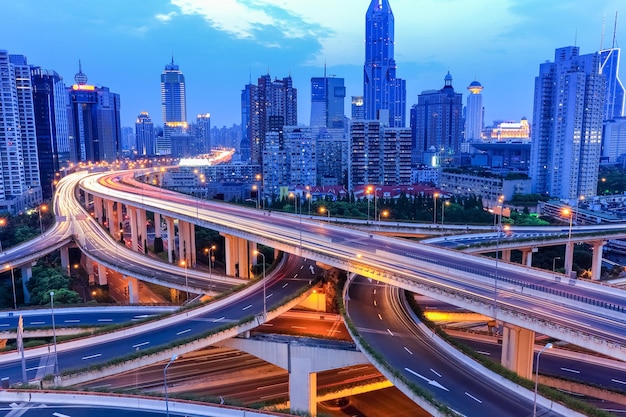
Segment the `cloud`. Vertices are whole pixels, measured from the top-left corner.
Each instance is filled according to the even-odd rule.
[[[155,18],[160,21],[163,22],[168,22],[172,20],[172,18],[176,16],[177,14],[176,12],[172,11],[172,12],[165,14],[159,14],[155,15]]]

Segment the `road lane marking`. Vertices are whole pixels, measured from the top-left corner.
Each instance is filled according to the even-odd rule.
[[[383,320],[381,315],[379,312],[378,316],[381,321]]]
[[[102,356],[102,354],[93,354],[95,355],[91,355],[83,357],[82,356],[82,360],[85,360],[95,358]]]
[[[0,327],[6,327],[10,326],[10,324],[0,324]]]
[[[77,319],[72,319],[70,320],[64,320],[65,323],[78,323],[81,321]]]
[[[442,375],[438,373],[438,372],[431,368],[430,369],[431,371],[439,377],[442,377]]]
[[[286,283],[281,287],[284,288],[289,285],[288,284],[288,283]]]
[[[306,329],[306,327],[300,326],[290,326],[294,329]]]
[[[482,404],[482,401],[467,392],[465,392],[465,396],[466,395],[471,398],[477,402]]]
[[[244,311],[252,307],[252,305],[249,305],[245,307],[241,310]]]
[[[394,335],[387,327],[387,331],[393,338]]]
[[[295,278],[293,279],[297,278],[298,274],[299,273],[296,273],[293,278]]]
[[[406,347],[403,348],[411,355],[413,355],[413,353]]]
[[[272,327],[275,325],[271,323],[265,323],[261,325],[264,326]]]
[[[488,356],[492,355],[491,354],[491,353],[483,351],[476,351],[477,353],[482,354]]]
[[[43,321],[38,321],[36,322],[30,322],[30,325],[38,325],[46,323]]]
[[[268,295],[267,294],[266,299],[268,299],[273,296],[273,293],[272,293]]]
[[[621,384],[625,384],[626,386],[626,381],[623,381],[615,379],[611,379],[611,381],[617,383]]]
[[[56,412],[52,414],[53,416],[58,417],[70,417],[70,416]]]
[[[569,372],[574,373],[580,374],[581,371],[568,368],[561,367],[561,370]]]
[[[98,322],[111,322],[114,320],[112,319],[98,319]]]
[[[376,294],[376,291],[378,290],[374,289],[373,292],[373,294]]]
[[[185,329],[187,330],[183,330],[176,333],[177,335],[181,335],[187,333],[191,331],[191,329]]]
[[[143,342],[138,344],[132,345],[133,348],[137,348],[148,344],[151,342],[147,341],[145,342]]]
[[[213,320],[214,324],[216,322],[222,321],[221,320],[225,319],[225,316],[221,316],[223,317]]]
[[[25,369],[28,371],[38,370],[41,369],[46,368],[50,365],[46,365],[42,366],[39,366]]]
[[[305,265],[301,265],[300,270],[302,270],[304,266]]]
[[[430,380],[430,379],[410,369],[405,367],[404,369],[408,372],[414,375],[423,380],[428,382],[429,385],[432,385],[439,388],[449,392],[449,390],[438,382],[434,380]]]

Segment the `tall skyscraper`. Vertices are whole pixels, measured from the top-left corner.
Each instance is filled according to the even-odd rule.
[[[314,134],[319,128],[344,129],[344,103],[346,94],[346,90],[343,78],[328,77],[324,76],[311,78],[311,112],[310,127],[314,129]]]
[[[364,101],[363,96],[351,96],[351,120],[365,120],[365,114]]]
[[[579,55],[579,48],[570,46],[556,49],[554,62],[547,62],[540,65],[539,75],[535,78],[535,85],[530,172],[535,192],[566,200],[573,204],[582,196],[592,196],[596,195],[599,162],[601,154],[601,139],[605,97],[605,77],[600,72],[600,53]]]
[[[625,103],[626,95],[624,86],[619,78],[620,49],[615,47],[608,49],[600,50],[600,71],[606,79],[604,113],[604,120],[609,120],[624,116]]]
[[[164,127],[164,134],[165,140],[169,140],[172,135],[179,135],[187,133],[188,126],[186,116],[186,101],[185,78],[178,65],[175,64],[173,57],[170,63],[166,65],[161,75],[161,94],[162,116]]]
[[[135,149],[138,155],[146,155],[151,156],[156,154],[155,132],[154,125],[148,113],[149,112],[141,112],[137,117],[135,125],[135,132],[136,144]]]
[[[481,93],[483,89],[482,85],[477,81],[473,81],[467,88],[470,93],[467,98],[466,105],[465,134],[465,141],[477,141],[481,139],[481,134],[483,126],[483,110],[482,95]]]
[[[197,146],[199,153],[207,154],[211,152],[212,145],[211,136],[211,117],[209,113],[197,114],[195,134]]]
[[[388,126],[393,127],[404,127],[406,116],[406,81],[396,77],[396,64],[394,58],[394,17],[388,0],[372,0],[366,14],[366,28],[364,78],[364,93],[365,119],[371,120],[382,119],[388,113]],[[388,111],[381,113],[381,109]]]
[[[108,87],[98,87],[87,84],[87,77],[83,72],[79,61],[79,71],[75,76],[75,84],[67,89],[69,97],[68,104],[68,113],[70,156],[70,162],[90,161],[94,162],[103,161],[114,161],[120,157],[122,137],[120,119],[120,95],[110,92]]]
[[[444,87],[439,90],[427,90],[418,95],[418,104],[413,106],[411,117],[412,123],[411,127],[413,134],[413,162],[420,164],[432,164],[432,160],[426,160],[426,155],[437,154],[440,163],[461,153],[462,133],[462,93],[455,93],[452,83],[452,77],[449,72],[444,78]]]
[[[55,173],[59,171],[60,165],[69,162],[69,138],[67,114],[67,92],[62,78],[54,71],[48,71],[39,67],[31,66],[31,76],[33,88],[33,102],[35,117],[35,124],[37,139],[37,151],[39,162],[39,168],[44,200],[51,199],[53,194],[53,183],[55,179]]]
[[[275,129],[280,119],[283,126],[297,126],[297,89],[293,87],[292,77],[286,77],[281,80],[277,79],[272,80],[268,73],[258,79],[257,85],[249,84],[242,91],[242,127],[246,129],[242,142],[248,141],[250,148],[250,161],[262,165],[265,134],[270,131],[270,119]],[[272,116],[277,116],[283,119],[273,118]]]
[[[28,207],[41,203],[42,199],[42,189],[40,180],[34,110],[30,67],[27,63],[26,57],[19,55],[9,55],[7,51],[0,49],[0,91],[4,92],[0,96],[0,147],[0,212],[8,212],[14,214]]]

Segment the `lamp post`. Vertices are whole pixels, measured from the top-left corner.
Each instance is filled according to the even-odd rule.
[[[555,269],[555,263],[557,259],[559,260],[562,258],[560,257],[554,257],[553,259],[552,266],[552,270],[554,273]]]
[[[178,355],[173,355],[169,361],[164,368],[164,391],[165,397],[166,413],[166,417],[169,417],[169,406],[168,400],[167,379],[167,370],[168,368],[172,363],[174,361],[178,358]]]
[[[373,193],[372,192],[373,187],[372,186],[368,186],[365,191],[368,201],[367,221],[369,224],[370,214],[370,201],[369,194]]]
[[[573,211],[569,208],[563,208],[561,212],[563,216],[569,216],[569,224],[568,237],[566,249],[565,254],[565,272],[568,277],[572,276],[571,275],[573,260],[573,248],[571,251],[571,255],[570,257],[571,240],[572,236],[573,216]]]
[[[254,253],[257,256],[261,256],[263,261],[263,312],[265,317],[267,316],[266,295],[266,285],[265,281],[266,273],[266,259],[264,254],[257,250],[255,250]]]
[[[38,211],[39,215],[40,233],[42,237],[43,235],[43,229],[42,216],[41,212],[43,211],[47,211],[48,207],[48,206],[44,204],[40,206]]]
[[[0,227],[4,227],[6,224],[6,219],[4,218],[0,218]],[[3,252],[2,244],[0,238],[0,252]]]
[[[539,362],[540,356],[543,351],[547,349],[551,349],[554,345],[551,343],[547,343],[538,353],[536,359],[535,385],[534,390],[534,396],[533,413],[533,417],[537,417],[537,402],[538,382],[538,378]]]
[[[182,260],[184,261],[181,261],[180,265],[184,267],[185,271],[185,278],[186,296],[186,302],[189,298],[188,277],[187,268],[187,264],[186,260]]]
[[[58,374],[58,358],[57,353],[56,330],[55,324],[54,305],[54,291],[50,291],[51,310],[52,322],[53,335],[54,355],[54,372],[55,378]]]
[[[5,269],[10,269],[11,273],[12,286],[13,296],[14,305],[14,309],[17,310],[16,297],[16,291],[14,274],[14,270],[12,266],[11,265],[7,265],[6,264]]]
[[[258,190],[257,194],[257,198],[260,199],[260,193],[263,192],[262,181],[260,186],[257,184],[257,188]],[[257,183],[264,179],[260,173],[257,173],[255,176],[255,181],[256,179]],[[260,207],[260,202],[259,205]]]
[[[444,216],[445,212],[444,207],[450,205],[450,203],[449,201],[445,201],[445,203],[442,203],[441,208],[442,213],[441,220],[441,224],[443,227],[444,223]]]
[[[436,221],[437,215],[437,209],[436,211],[437,204],[437,198],[439,197],[439,193],[437,192],[436,191],[433,195],[433,202],[434,206],[433,211],[433,225],[434,225],[438,222]]]
[[[382,221],[381,220],[381,217],[388,217],[389,215],[389,211],[387,210],[383,210],[379,213],[378,218],[378,222]]]
[[[327,215],[328,223],[330,223],[330,210],[323,206],[322,206],[319,208],[319,212],[322,214],[326,213]]]
[[[207,264],[208,262],[209,274],[209,283],[210,287],[209,290],[212,291],[212,267],[213,257],[212,253],[216,248],[215,244],[210,247],[205,249],[205,253],[208,255]]]
[[[258,185],[256,185],[256,184],[252,186],[252,190],[256,192],[256,197],[257,195],[256,202],[256,208],[259,209],[259,193],[260,193]]]

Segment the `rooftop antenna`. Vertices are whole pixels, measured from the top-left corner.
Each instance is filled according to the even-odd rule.
[[[616,39],[617,21],[618,11],[616,11],[615,16],[614,28],[613,35],[612,44],[612,48],[615,48]]]

